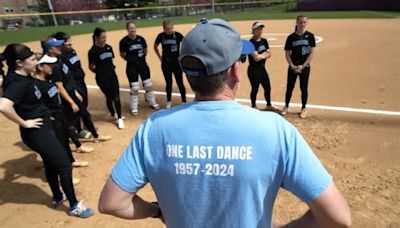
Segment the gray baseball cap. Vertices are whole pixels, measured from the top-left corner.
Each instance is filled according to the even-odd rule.
[[[199,23],[187,34],[183,40],[180,55],[180,61],[184,58],[188,56],[194,57],[198,59],[203,63],[205,70],[199,70],[189,69],[182,66],[183,71],[190,76],[209,76],[218,74],[228,69],[243,55],[247,55],[253,53],[255,50],[254,46],[251,42],[241,39],[240,35],[230,24],[223,20],[217,18],[215,19],[201,19]]]

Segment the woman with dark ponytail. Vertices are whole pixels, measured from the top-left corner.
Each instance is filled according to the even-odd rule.
[[[114,53],[112,47],[106,43],[106,31],[101,28],[95,28],[92,37],[93,41],[93,45],[88,54],[89,64],[89,68],[95,75],[97,84],[100,88],[106,98],[106,104],[112,118],[116,120],[117,125],[119,129],[123,129],[125,127],[122,114],[119,89],[119,84],[117,76],[115,72],[115,66],[113,63]]]
[[[286,115],[288,112],[290,102],[293,90],[294,89],[297,77],[299,77],[300,81],[301,98],[302,102],[302,108],[300,114],[301,119],[307,117],[306,107],[308,98],[308,83],[311,69],[310,64],[314,54],[314,49],[316,45],[314,34],[306,30],[306,26],[308,21],[307,17],[303,15],[299,15],[296,20],[295,32],[289,35],[286,41],[284,49],[285,50],[286,58],[289,66],[287,76],[287,87],[285,97],[285,105],[281,112],[282,115]]]
[[[0,58],[7,60],[8,72],[4,85],[4,93],[0,100],[0,111],[6,117],[20,126],[21,137],[23,142],[30,148],[39,154],[43,161],[45,169],[45,174],[53,195],[52,206],[56,207],[60,206],[67,198],[70,204],[68,215],[86,218],[93,215],[93,210],[85,207],[82,203],[77,201],[72,180],[72,166],[68,155],[60,141],[57,138],[50,117],[50,112],[44,103],[42,94],[39,89],[36,80],[30,76],[34,71],[38,62],[33,52],[26,45],[18,44],[8,45]],[[60,188],[60,184],[63,191],[63,193]]]

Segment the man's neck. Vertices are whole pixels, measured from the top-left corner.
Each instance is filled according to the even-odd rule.
[[[200,96],[197,94],[196,93],[195,100],[196,101],[214,101],[231,100],[235,100],[235,93],[233,90],[226,86],[223,91],[214,95],[204,96]]]

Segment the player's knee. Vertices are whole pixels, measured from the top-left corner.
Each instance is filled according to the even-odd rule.
[[[146,91],[152,91],[152,83],[153,85],[151,78],[149,78],[143,81],[143,85]]]
[[[139,87],[140,89],[139,84],[139,82],[132,82],[131,85],[131,92],[130,90],[131,95],[137,96],[139,93]]]

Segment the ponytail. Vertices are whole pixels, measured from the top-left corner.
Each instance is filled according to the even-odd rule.
[[[12,43],[14,44],[9,44],[4,50],[2,54],[0,54],[0,74],[4,75],[3,66],[3,61],[6,60],[6,63],[8,67],[8,71],[12,71],[16,70],[16,61],[19,60],[24,60],[28,58],[34,54],[29,47],[26,46],[22,44]]]
[[[95,44],[96,38],[97,38],[99,37],[101,33],[106,32],[103,28],[97,27],[96,27],[93,32],[92,38],[93,44],[94,46]]]
[[[95,44],[95,40],[96,38],[94,34],[92,35],[92,39],[93,47]]]

